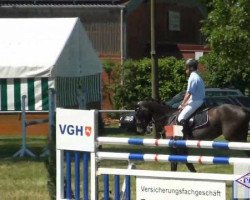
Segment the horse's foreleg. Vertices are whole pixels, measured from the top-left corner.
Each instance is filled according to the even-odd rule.
[[[193,164],[191,163],[186,163],[186,165],[190,172],[196,172],[196,170]],[[185,148],[180,150],[183,155],[188,155],[188,150],[189,149]]]
[[[178,166],[177,162],[171,162],[171,171],[177,171],[177,164]],[[170,153],[173,155],[177,155],[177,149],[175,148],[170,148]]]
[[[177,167],[178,163],[176,162],[171,162],[171,171],[177,171]]]

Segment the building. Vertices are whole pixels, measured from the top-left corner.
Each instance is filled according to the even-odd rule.
[[[82,21],[96,50],[101,58],[121,61],[128,58],[136,59],[150,55],[150,1],[146,0],[132,0],[128,1],[122,0],[38,0],[0,0],[0,18],[16,17],[20,18],[41,17],[79,17]],[[203,46],[203,39],[200,32],[200,21],[206,17],[206,10],[195,0],[156,0],[156,25],[155,29],[156,33],[156,44],[158,56],[167,56],[172,55],[178,57],[189,57],[198,52],[197,57],[202,52],[207,51]]]
[[[95,50],[102,60],[112,60],[119,63],[128,58],[137,59],[148,56],[150,56],[150,0],[0,0],[0,18],[28,18],[39,17],[44,18],[53,17],[79,17],[83,23]],[[203,53],[208,51],[203,45],[203,39],[200,30],[201,25],[200,21],[206,17],[206,10],[201,6],[197,0],[155,0],[156,4],[155,8],[156,14],[155,18],[156,46],[156,52],[158,57],[169,56],[174,56],[178,58],[199,57],[203,55]],[[107,95],[104,94],[102,108],[111,108]],[[107,75],[104,71],[103,76],[103,81],[108,82]]]

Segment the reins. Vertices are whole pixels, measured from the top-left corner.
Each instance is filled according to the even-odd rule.
[[[152,112],[150,111],[152,115],[152,121],[156,127],[156,123],[161,121],[162,120],[166,118],[169,119],[175,112],[169,114],[165,114],[156,119],[153,116]],[[162,130],[158,132],[160,136],[161,139],[163,139],[163,136],[165,133],[164,127],[163,130]],[[165,122],[163,122],[164,125],[169,124],[173,122],[175,120],[176,116],[172,118],[170,122],[167,122],[165,119]],[[157,135],[157,130],[156,133]],[[176,112],[178,112],[177,110]]]
[[[163,114],[162,115],[158,114],[153,114],[158,112],[155,112],[148,108],[144,106],[139,105],[135,110],[136,112],[140,111],[144,111],[148,112],[151,116],[151,121],[154,125],[156,130],[156,125],[157,123],[161,123],[162,121],[163,125],[163,126],[168,123],[167,120],[168,119],[176,112],[178,112],[178,111],[174,109],[172,111],[171,108],[167,108],[170,109]],[[159,132],[158,132],[155,130],[157,135],[159,133],[160,137],[163,138],[164,130],[164,129]],[[171,118],[171,123],[175,118],[174,116],[172,120]],[[165,120],[164,122],[161,120]]]

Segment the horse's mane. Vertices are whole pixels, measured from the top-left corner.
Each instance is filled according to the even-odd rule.
[[[150,100],[146,100],[138,102],[138,104],[139,106],[147,109],[153,112],[158,113],[167,113],[172,112],[176,109],[174,109],[170,106],[168,105],[164,102],[152,99]]]

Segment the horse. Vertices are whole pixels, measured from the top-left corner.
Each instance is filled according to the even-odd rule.
[[[247,142],[249,117],[249,111],[239,106],[228,104],[223,104],[218,106],[206,109],[208,121],[206,125],[201,126],[197,128],[191,128],[192,134],[184,134],[183,139],[188,140],[213,140],[219,136],[223,135],[225,140],[229,141],[240,142]],[[140,101],[136,106],[135,110],[136,128],[138,133],[144,133],[148,130],[148,125],[153,122],[155,129],[156,134],[155,135],[156,139],[162,138],[166,138],[164,133],[164,126],[168,124],[172,124],[176,121],[173,116],[175,116],[175,119],[179,111],[166,104],[152,100],[147,101]],[[191,172],[196,172],[196,171],[192,163],[186,163],[186,165]],[[177,163],[171,163],[171,171],[177,171]],[[187,149],[182,149],[182,154],[188,154]],[[175,153],[181,150],[175,150],[174,154]]]

